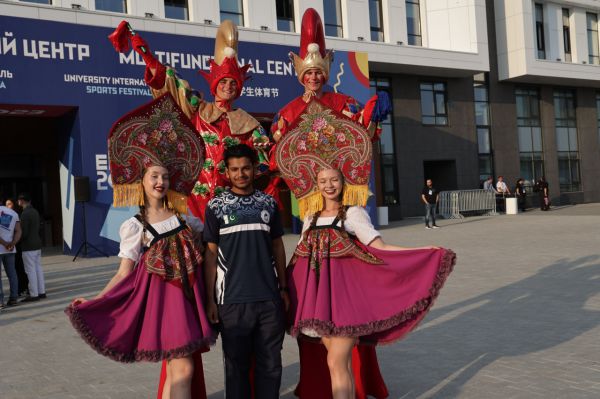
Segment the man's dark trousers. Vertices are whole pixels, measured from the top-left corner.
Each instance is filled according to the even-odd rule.
[[[265,399],[278,398],[281,381],[282,369],[281,353],[285,330],[285,321],[282,301],[269,301],[219,305],[218,309],[220,325],[220,332],[225,362],[225,399],[247,399],[251,397],[250,382],[248,378],[252,357],[256,358],[256,366],[254,370],[254,386],[255,398]]]

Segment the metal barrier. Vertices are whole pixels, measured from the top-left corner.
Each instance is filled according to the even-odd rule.
[[[440,192],[439,209],[439,214],[446,219],[453,219],[462,218],[466,215],[497,215],[496,208],[496,197],[494,191],[488,190],[460,190],[458,191],[444,191]]]

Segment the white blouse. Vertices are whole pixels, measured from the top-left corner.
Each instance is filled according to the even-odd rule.
[[[348,207],[346,214],[346,219],[344,222],[344,228],[348,233],[356,236],[361,243],[367,245],[381,235],[374,227],[371,222],[369,215],[363,207],[357,206]],[[336,216],[329,216],[327,217],[319,217],[316,224],[318,226],[331,225],[333,222]],[[312,220],[312,215],[307,215],[304,220],[302,232],[303,233],[309,228]],[[341,221],[338,221],[337,225],[341,227]]]
[[[154,237],[150,231],[146,230],[145,237],[142,237],[143,233],[143,225],[135,217],[131,217],[122,224],[120,228],[120,250],[118,257],[130,259],[137,262],[141,253],[142,247],[150,243]],[[158,223],[152,223],[151,226],[160,234],[166,233],[179,227],[179,222],[176,216],[174,215]],[[181,215],[182,218],[193,231],[199,233],[203,231],[203,224],[201,220],[191,215]]]

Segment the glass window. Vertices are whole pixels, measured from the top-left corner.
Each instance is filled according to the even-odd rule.
[[[486,128],[480,127],[478,128],[477,129],[477,134],[479,153],[482,154],[487,154],[491,153],[491,146],[490,139],[489,128]]]
[[[474,100],[477,101],[483,101],[487,102],[488,100],[487,88],[485,84],[486,83],[481,83],[475,82],[474,85]]]
[[[554,90],[555,121],[556,129],[555,127],[559,172],[559,180],[561,192],[580,191],[580,181],[578,151],[578,145],[576,121],[575,100],[575,92],[572,90]]]
[[[542,132],[541,127],[531,127],[531,132],[533,151],[542,153],[541,152],[543,151],[542,142]]]
[[[480,73],[473,76],[474,104],[475,119],[479,158],[479,168],[480,180],[483,181],[489,177],[494,175],[493,165],[492,146],[490,131],[490,114],[488,92],[488,75],[485,73]]]
[[[370,25],[371,37],[371,41],[384,41],[383,23],[382,16],[382,9],[381,0],[369,0]]]
[[[243,13],[242,0],[220,0],[220,15],[221,21],[229,19],[233,21],[236,25],[240,26],[244,26],[244,18]]]
[[[475,102],[475,119],[476,125],[489,125],[489,121],[488,117],[489,113],[488,104],[487,102]]]
[[[381,160],[380,179],[382,187],[382,191],[383,197],[381,202],[385,205],[398,205],[399,201],[398,188],[398,178],[396,162],[396,154],[394,146],[394,140],[393,116],[391,112],[386,119],[380,123],[381,133],[379,141],[373,145],[378,145],[381,156]],[[390,80],[386,78],[379,78],[375,77],[370,80],[370,87],[373,94],[379,91],[386,91],[391,98],[393,99],[390,88]]]
[[[600,147],[600,93],[597,93],[596,96],[597,117],[598,133],[598,143]]]
[[[572,62],[571,49],[570,26],[570,10],[566,8],[563,8],[562,11],[563,35],[563,45],[565,57],[565,62]]]
[[[164,0],[165,12],[165,18],[184,20],[189,20],[188,7],[187,0]]]
[[[531,128],[527,127],[518,127],[518,132],[519,148],[520,152],[533,152],[533,142]]]
[[[488,154],[488,155],[483,154],[485,155],[479,155],[479,173],[480,179],[481,181],[485,181],[489,176],[493,176],[493,160],[492,155]]]
[[[342,20],[341,4],[340,0],[323,0],[324,14],[325,34],[328,36],[343,37]]]
[[[277,30],[282,31],[295,32],[294,11],[294,4],[293,0],[276,0],[277,24]]]
[[[422,123],[428,125],[447,125],[448,123],[447,106],[445,84],[437,82],[435,83],[420,83],[421,99]]]
[[[421,24],[420,17],[420,7],[419,0],[406,0],[405,4],[406,4],[407,29],[408,39],[408,44],[411,45],[421,46],[422,44]]]
[[[543,10],[543,5],[536,2],[535,6],[536,28],[537,59],[546,59],[545,48],[544,25]]]
[[[537,89],[523,88],[516,88],[516,100],[517,112],[518,126],[540,126],[539,103],[539,94]]]
[[[590,64],[600,64],[599,48],[598,29],[598,25],[597,14],[593,13],[586,13],[587,23],[588,52],[589,58],[588,60]]]
[[[542,138],[542,131],[540,125],[539,100],[539,93],[537,89],[533,88],[516,88],[515,92],[517,113],[518,136],[518,140],[520,155],[520,174],[527,183],[533,185],[537,179],[544,175],[543,145]]]
[[[127,13],[127,9],[126,0],[95,0],[95,10],[109,11],[121,13]]]

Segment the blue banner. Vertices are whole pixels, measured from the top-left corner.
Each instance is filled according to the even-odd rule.
[[[60,158],[63,231],[67,252],[73,252],[82,241],[81,211],[74,200],[73,176],[90,176],[91,200],[86,207],[88,241],[107,252],[116,253],[118,224],[133,211],[109,212],[112,196],[107,155],[107,134],[114,122],[127,112],[151,100],[151,93],[143,81],[144,63],[135,52],[118,54],[107,38],[114,28],[81,25],[42,20],[0,16],[0,104],[21,104],[51,108],[56,106],[71,107],[77,110],[72,126],[66,127],[68,140],[61,150]],[[234,105],[252,113],[264,115],[274,114],[284,105],[302,93],[302,88],[297,80],[292,64],[288,57],[289,51],[298,51],[297,47],[247,42],[240,42],[239,47],[239,59],[241,63],[251,63],[250,80],[246,82],[243,94]],[[209,63],[214,51],[214,38],[208,38],[139,31],[159,60],[176,68],[182,77],[211,100],[207,82],[196,72],[209,69]],[[330,89],[346,93],[363,102],[369,97],[368,68],[365,54],[338,52],[331,70]]]

